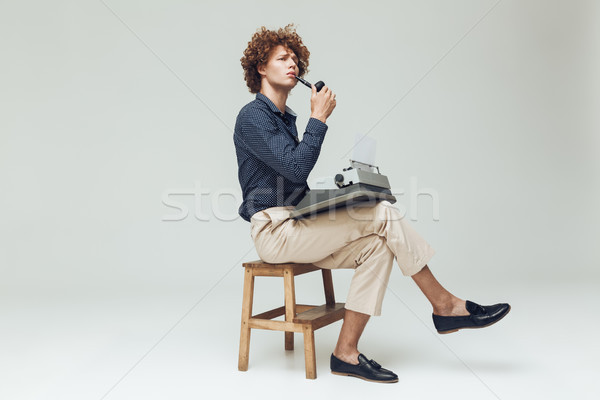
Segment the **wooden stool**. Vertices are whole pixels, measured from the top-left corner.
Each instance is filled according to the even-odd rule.
[[[327,269],[322,269],[312,264],[298,264],[294,263],[276,264],[271,264],[260,261],[256,261],[243,264],[245,271],[238,370],[247,372],[248,366],[251,329],[261,329],[285,331],[285,350],[294,350],[294,332],[303,333],[304,337],[306,379],[316,379],[316,365],[314,335],[315,330],[344,318],[344,303],[335,303],[331,271]],[[285,305],[253,316],[252,314],[254,287],[254,280],[255,276],[272,276],[284,278],[284,289]],[[295,295],[294,276],[318,270],[322,272],[326,304],[320,306],[296,304]],[[271,319],[285,315],[285,321],[275,321]]]

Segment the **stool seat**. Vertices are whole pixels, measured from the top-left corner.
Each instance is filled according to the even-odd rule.
[[[242,316],[238,370],[247,372],[249,357],[249,349],[251,329],[260,329],[285,331],[285,349],[292,351],[294,347],[293,336],[294,332],[302,332],[304,337],[306,379],[316,379],[316,364],[314,338],[314,331],[322,327],[326,326],[343,318],[345,312],[344,303],[336,303],[333,288],[331,270],[319,268],[313,264],[305,263],[294,263],[272,264],[260,260],[244,263],[245,272],[242,311]],[[254,280],[256,276],[284,277],[284,305],[252,316],[254,288]],[[295,276],[320,270],[322,273],[325,296],[325,304],[319,306],[311,305],[296,304],[294,278]],[[275,321],[271,319],[285,315],[285,321]]]

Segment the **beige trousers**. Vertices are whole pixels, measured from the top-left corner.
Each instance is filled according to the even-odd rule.
[[[294,207],[273,207],[254,214],[251,219],[251,233],[258,255],[263,261],[273,263],[295,262],[304,263],[313,263],[322,268],[332,269],[339,268],[351,268],[355,269],[346,301],[346,308],[358,312],[370,315],[380,315],[382,303],[395,257],[403,275],[410,276],[420,271],[433,256],[434,251],[424,239],[411,227],[398,210],[385,200],[376,204],[342,208],[319,214],[310,218],[297,220],[290,218],[290,212]]]

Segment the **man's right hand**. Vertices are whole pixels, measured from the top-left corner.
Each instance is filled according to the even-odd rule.
[[[311,102],[311,118],[315,118],[325,123],[327,119],[331,114],[333,110],[336,106],[336,95],[325,85],[318,93],[315,86],[313,83],[312,87]]]

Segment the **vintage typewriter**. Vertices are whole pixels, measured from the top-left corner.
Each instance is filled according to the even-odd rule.
[[[334,176],[320,179],[315,185],[313,189],[309,190],[291,213],[292,218],[307,218],[321,212],[330,211],[340,207],[354,206],[360,204],[385,200],[395,204],[396,198],[392,195],[390,185],[387,177],[379,172],[379,167],[350,159],[350,166]]]

